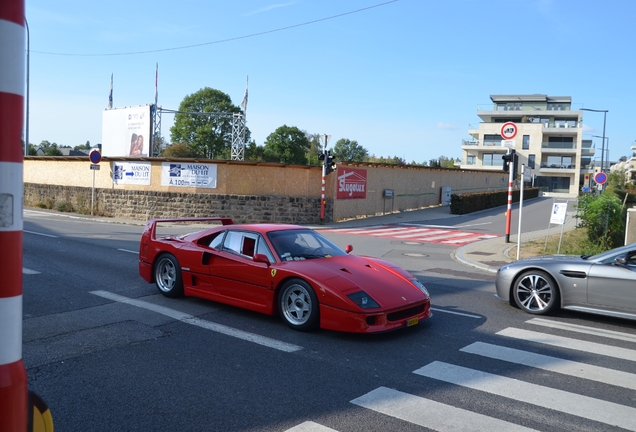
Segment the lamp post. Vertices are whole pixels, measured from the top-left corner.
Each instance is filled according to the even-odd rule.
[[[604,121],[602,139],[602,143],[601,164],[601,172],[604,172],[604,164],[605,142],[605,137],[606,119],[606,115],[608,111],[609,110],[600,110],[585,108],[581,108],[579,109],[583,111],[598,112],[603,112],[604,114]]]
[[[607,146],[602,146],[601,165],[601,171],[603,171],[604,170],[603,159],[606,154],[605,160],[605,164],[609,165],[609,137],[605,137],[593,135],[591,135],[592,137],[601,138],[602,138],[607,141]]]

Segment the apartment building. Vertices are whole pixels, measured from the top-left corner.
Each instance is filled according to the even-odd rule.
[[[501,126],[507,122],[514,122],[517,127],[517,134],[514,138],[515,150],[519,157],[518,166],[524,165],[532,170],[534,185],[540,188],[544,195],[568,197],[577,196],[583,187],[592,187],[590,180],[593,174],[592,159],[594,152],[591,140],[584,140],[582,136],[583,111],[572,109],[571,96],[549,96],[541,94],[531,95],[490,95],[492,104],[478,107],[477,114],[481,120],[479,128],[468,130],[471,140],[463,140],[461,169],[494,170],[503,170],[503,161],[501,156],[507,153],[508,148],[502,145]]]

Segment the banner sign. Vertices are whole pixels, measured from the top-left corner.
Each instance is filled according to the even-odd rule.
[[[150,147],[150,143],[152,120],[150,105],[142,105],[142,106],[122,108],[123,109],[108,109],[103,112],[102,125],[102,156],[113,157],[133,157],[137,158],[149,156],[151,154]]]
[[[366,199],[367,179],[367,170],[348,167],[338,166],[337,174],[338,176],[337,192],[336,199]]]
[[[161,169],[161,186],[168,186],[210,188],[216,188],[217,176],[217,164],[185,163],[163,162]]]
[[[554,224],[561,225],[565,223],[566,213],[567,207],[567,203],[554,203],[553,206],[550,222],[550,224]]]
[[[151,180],[150,174],[151,170],[151,162],[113,162],[113,184],[120,184],[151,185]]]

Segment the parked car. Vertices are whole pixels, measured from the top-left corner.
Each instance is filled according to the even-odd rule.
[[[546,314],[559,307],[567,309],[629,319],[636,319],[636,243],[591,256],[571,256],[565,255],[539,256],[517,261],[502,267],[498,270],[496,281],[497,296],[531,314]]]
[[[431,316],[429,293],[422,283],[402,268],[381,259],[354,255],[350,245],[343,250],[313,230],[297,225],[273,224],[235,224],[228,218],[196,218],[192,219],[160,219],[148,221],[141,238],[139,257],[139,273],[149,283],[155,282],[159,291],[167,297],[194,296],[271,315],[279,314],[291,328],[304,331],[320,328],[349,332],[370,333],[387,331],[415,325]],[[157,236],[157,224],[217,222],[221,223],[183,236]]]

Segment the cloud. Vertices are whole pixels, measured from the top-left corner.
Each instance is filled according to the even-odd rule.
[[[452,124],[439,122],[436,126],[438,129],[449,130],[458,130],[459,128],[457,126]]]
[[[294,1],[290,1],[292,2],[274,4],[257,9],[244,15],[245,16],[249,16],[254,15],[265,12],[275,9],[283,7],[285,7],[293,5],[297,2]]]

